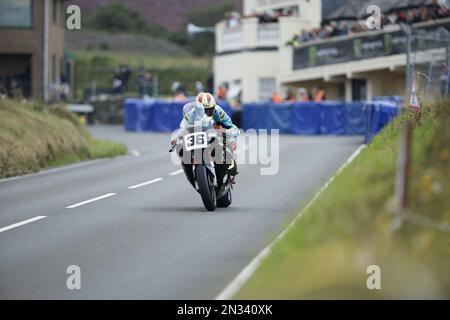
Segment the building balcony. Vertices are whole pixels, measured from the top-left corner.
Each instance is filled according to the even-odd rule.
[[[242,19],[240,24],[236,26],[228,27],[224,20],[216,25],[216,54],[235,52],[247,50],[270,49],[278,49],[283,42],[285,34],[291,34],[298,28],[305,25],[305,20],[295,17],[282,17],[275,23],[259,23],[257,18],[248,18]]]
[[[281,82],[286,83],[304,81],[322,78],[326,80],[331,77],[343,75],[350,79],[353,74],[385,69],[392,70],[404,69],[406,65],[407,37],[397,24],[380,31],[369,31],[358,34],[330,38],[322,40],[307,42],[295,48],[286,47],[282,49],[287,52],[286,59],[282,60],[282,69]],[[442,19],[437,21],[421,23],[411,26],[414,34],[412,48],[415,53],[415,64],[430,63],[430,53],[442,56],[446,43],[436,39],[436,31],[441,28],[450,30],[450,19]]]

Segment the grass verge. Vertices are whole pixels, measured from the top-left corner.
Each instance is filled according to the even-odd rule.
[[[39,171],[41,169],[72,163],[83,160],[102,158],[125,154],[127,150],[126,146],[112,142],[93,139],[84,127],[80,125],[78,119],[62,106],[48,106],[35,102],[19,102],[11,100],[0,100],[0,179]]]
[[[275,245],[271,253],[247,284],[242,288],[235,298],[245,299],[367,299],[450,298],[450,233],[439,229],[436,225],[450,224],[450,107],[447,102],[426,106],[416,124],[413,136],[412,163],[410,174],[409,207],[417,216],[400,219],[393,209],[392,202],[400,124],[412,116],[405,114],[399,117],[384,129],[350,166],[341,172],[282,240]],[[367,268],[372,265],[380,266],[381,273],[381,290],[368,290],[367,285],[368,276]]]

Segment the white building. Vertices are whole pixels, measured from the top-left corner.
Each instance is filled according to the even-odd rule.
[[[216,25],[216,54],[214,60],[215,88],[227,83],[230,93],[241,91],[241,98],[243,103],[269,100],[274,91],[284,94],[287,88],[297,88],[304,87],[310,90],[319,84],[325,89],[329,100],[370,100],[375,96],[403,95],[405,90],[406,58],[406,37],[397,24],[380,31],[368,31],[352,35],[342,36],[304,43],[295,48],[286,44],[294,34],[320,26],[322,7],[320,0],[244,0],[244,13],[240,24],[228,27],[225,20]],[[429,63],[430,59],[445,60],[445,50],[427,38],[427,32],[442,27],[449,29],[450,19],[413,25],[415,29],[420,30],[416,45],[418,53],[414,55],[414,61],[417,65]],[[258,18],[250,16],[268,11],[281,11],[290,11],[293,15],[279,18],[277,22],[269,23],[259,23]]]
[[[243,13],[244,17],[239,25],[231,27],[227,27],[226,20],[216,24],[216,54],[214,60],[215,85],[217,90],[219,85],[228,84],[230,92],[242,90],[242,102],[268,100],[273,92],[281,90],[281,74],[283,59],[291,59],[289,49],[285,45],[298,30],[319,27],[321,20],[321,0],[244,0]],[[258,18],[249,16],[262,13],[270,10],[277,11],[284,10],[292,10],[293,16],[279,18],[277,23],[259,23]]]

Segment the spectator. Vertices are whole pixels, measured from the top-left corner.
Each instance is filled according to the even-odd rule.
[[[287,95],[285,101],[290,102],[294,102],[296,101],[296,97],[292,90],[289,89],[287,92]]]
[[[122,63],[122,65],[121,63],[117,69],[117,72],[116,72],[122,83],[122,89],[127,89],[128,87],[128,82],[131,74],[131,70],[129,66],[126,64]]]
[[[446,4],[444,4],[442,0],[432,0],[429,5],[422,4],[419,9],[415,8],[407,9],[397,9],[381,15],[381,23],[382,27],[403,23],[406,24],[412,24],[429,21],[435,19],[440,19],[450,17],[450,11]],[[301,34],[294,34],[292,40],[287,44],[296,47],[300,45],[303,42],[350,34],[354,34],[367,31],[366,20],[362,17],[357,17],[353,20],[339,22],[335,21],[331,21],[327,24],[324,24],[319,28],[312,29],[308,31],[302,30]],[[262,22],[270,20],[267,12],[265,15],[259,17]]]
[[[302,102],[310,102],[310,96],[306,88],[300,88],[299,91],[299,100]]]
[[[319,103],[325,101],[326,99],[326,93],[324,89],[319,85],[317,86],[316,87],[314,93],[314,101]]]
[[[226,26],[230,28],[235,27],[240,25],[240,20],[241,18],[239,13],[235,12],[226,12],[225,15],[225,20]]]
[[[62,102],[63,101],[67,101],[69,97],[70,91],[70,86],[67,82],[63,82],[60,87],[60,93]]]
[[[276,22],[278,21],[278,17],[275,15],[273,11],[265,11],[263,14],[258,16],[259,23],[269,23]]]
[[[219,86],[216,96],[217,95],[218,100],[224,100],[225,102],[227,94],[227,90],[225,86],[223,85]]]
[[[277,92],[273,92],[272,95],[271,101],[274,103],[282,103],[283,101],[282,97]]]
[[[179,90],[176,90],[174,98],[174,101],[182,101],[186,100],[186,97],[183,91],[178,89]]]
[[[203,85],[200,81],[196,81],[195,83],[196,93],[198,94],[204,91],[204,89]]]
[[[148,88],[152,81],[152,74],[142,68],[140,68],[138,76],[136,81],[137,81],[138,88],[139,92],[139,96],[142,98],[148,96]]]
[[[115,74],[112,83],[112,90],[113,94],[121,94],[123,91],[123,83],[119,74]]]

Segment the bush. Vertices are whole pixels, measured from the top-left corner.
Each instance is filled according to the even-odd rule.
[[[41,168],[63,164],[81,160],[112,156],[126,153],[126,146],[109,142],[105,143],[94,140],[84,127],[80,125],[77,118],[61,105],[47,106],[37,102],[20,102],[9,100],[0,100],[0,178],[24,174],[37,171]]]
[[[93,29],[100,30],[105,30],[111,32],[141,32],[146,26],[146,24],[140,13],[130,8],[119,3],[115,3],[105,6],[99,7],[88,20],[88,26]]]

